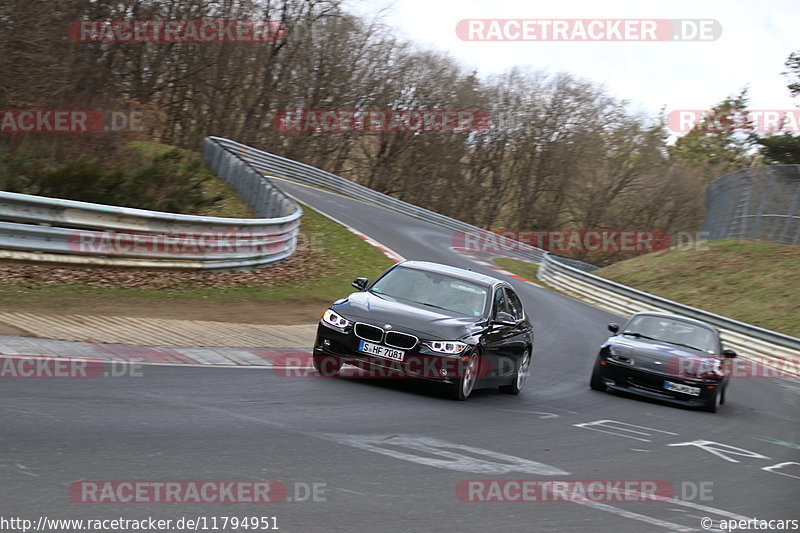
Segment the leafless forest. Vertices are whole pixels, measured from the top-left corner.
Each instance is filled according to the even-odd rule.
[[[738,165],[729,159],[695,161],[675,155],[662,117],[639,115],[600,85],[565,73],[512,70],[491,78],[472,71],[442,52],[417,48],[377,20],[367,20],[348,14],[347,3],[336,0],[0,0],[0,109],[100,109],[144,112],[144,131],[40,136],[34,142],[49,146],[55,159],[86,152],[112,158],[120,146],[132,139],[151,140],[197,150],[206,135],[222,136],[329,170],[405,200],[487,228],[559,229],[656,229],[670,231],[697,231],[704,215],[704,185]],[[67,37],[67,25],[79,19],[197,20],[214,18],[282,21],[286,36],[272,43],[79,43]],[[489,113],[492,127],[473,133],[283,133],[273,126],[273,116],[282,110],[480,109]],[[0,147],[10,153],[32,140],[29,135],[3,134]]]

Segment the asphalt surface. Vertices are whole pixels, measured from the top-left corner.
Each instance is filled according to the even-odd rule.
[[[358,380],[287,376],[269,369],[145,366],[140,375],[83,380],[9,379],[0,383],[0,531],[13,531],[1,518],[95,519],[206,518],[206,531],[211,531],[214,516],[221,531],[221,517],[275,517],[281,532],[331,531],[702,531],[701,518],[708,517],[718,529],[722,520],[753,518],[768,520],[800,519],[796,498],[800,492],[800,385],[795,379],[741,378],[731,383],[726,404],[715,414],[588,389],[588,379],[597,348],[607,335],[606,324],[619,318],[568,298],[512,279],[536,328],[532,373],[521,396],[511,397],[492,390],[477,390],[467,402],[454,402],[436,385],[404,380]],[[369,235],[407,258],[442,262],[495,274],[450,250],[451,233],[428,224],[342,197],[286,183],[283,187],[306,203]],[[69,490],[75,482],[86,481],[278,481],[288,490],[283,501],[271,503],[84,503]],[[464,502],[465,493],[457,490],[470,480],[651,480],[675,489],[671,500],[654,502],[596,501]],[[316,483],[317,497],[306,497]]]

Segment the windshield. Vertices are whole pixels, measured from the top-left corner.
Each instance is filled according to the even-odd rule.
[[[712,355],[717,353],[716,335],[709,329],[677,319],[647,315],[642,315],[631,320],[624,329],[623,334],[632,335],[696,349]]]
[[[475,317],[482,316],[485,308],[488,292],[486,288],[441,274],[402,267],[397,267],[386,274],[373,285],[370,292],[390,299],[413,303],[437,309],[451,314]]]

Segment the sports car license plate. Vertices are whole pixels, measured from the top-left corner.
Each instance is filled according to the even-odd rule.
[[[664,389],[694,396],[699,396],[701,389],[698,387],[693,387],[688,385],[666,381],[664,383]]]
[[[359,351],[372,355],[402,362],[404,359],[405,352],[378,345],[373,344],[362,341],[359,341]]]

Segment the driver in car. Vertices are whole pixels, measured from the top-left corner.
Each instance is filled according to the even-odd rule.
[[[409,292],[409,298],[418,302],[427,302],[427,298],[430,294],[431,284],[426,276],[422,275],[423,276],[415,276],[412,282]]]

